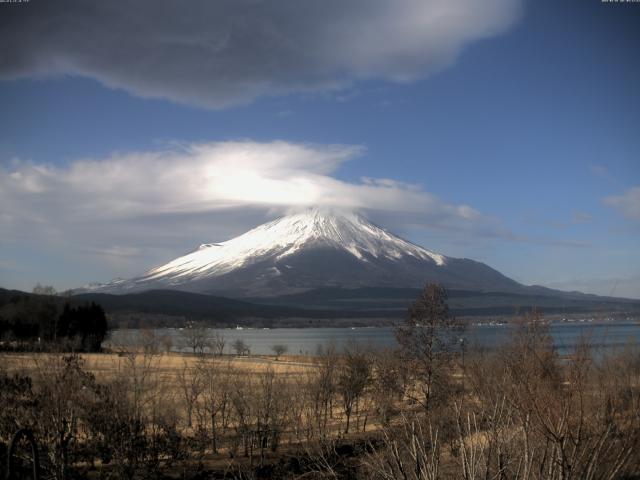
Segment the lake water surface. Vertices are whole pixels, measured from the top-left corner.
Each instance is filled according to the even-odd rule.
[[[226,342],[225,353],[232,353],[231,343],[239,338],[248,345],[252,354],[272,354],[271,347],[276,344],[286,345],[290,354],[315,354],[319,346],[325,346],[332,343],[338,348],[342,348],[350,341],[355,341],[362,346],[377,347],[394,347],[396,343],[393,327],[359,327],[355,328],[316,328],[240,329],[208,329],[211,335],[218,334],[222,335]],[[584,322],[553,323],[549,326],[554,343],[560,354],[571,353],[582,338],[588,337],[592,347],[608,349],[621,348],[630,343],[640,344],[640,323],[629,321],[615,321],[600,323]],[[476,325],[469,327],[464,336],[466,345],[487,348],[496,347],[508,340],[514,327],[507,325]],[[115,330],[110,333],[107,344],[116,345],[136,344],[139,330]],[[156,336],[169,335],[172,339],[173,351],[188,351],[181,329],[169,329],[154,329]]]

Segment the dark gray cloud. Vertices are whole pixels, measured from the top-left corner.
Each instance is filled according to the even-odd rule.
[[[216,108],[247,102],[261,95],[340,88],[364,78],[379,78],[403,82],[423,77],[451,64],[464,46],[479,39],[497,35],[509,28],[518,17],[521,0],[213,0],[134,0],[33,0],[20,4],[0,4],[0,79],[62,75],[79,75],[95,78],[107,86],[124,89],[141,97],[159,97],[200,106]]]

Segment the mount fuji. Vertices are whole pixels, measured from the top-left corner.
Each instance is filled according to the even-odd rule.
[[[439,282],[452,289],[492,292],[524,293],[532,287],[526,287],[484,264],[473,260],[448,257],[411,243],[370,222],[358,214],[313,208],[302,213],[289,215],[261,225],[237,237],[221,243],[204,243],[194,251],[148,271],[139,277],[127,280],[115,280],[109,283],[87,286],[81,291],[117,294],[135,293],[150,290],[178,290],[187,292],[236,297],[268,297],[296,294],[322,288],[354,289],[359,288],[419,288],[427,282]]]

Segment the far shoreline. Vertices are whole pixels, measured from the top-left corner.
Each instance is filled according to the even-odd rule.
[[[208,329],[231,331],[254,330],[313,329],[354,329],[393,328],[404,324],[404,318],[387,319],[362,317],[361,319],[347,318],[286,318],[273,320],[255,319],[240,320],[236,323],[228,322],[221,323],[215,320],[201,319],[194,321],[199,325]],[[626,324],[640,324],[640,315],[635,313],[623,312],[606,313],[596,312],[597,313],[560,315],[554,314],[543,316],[541,323],[551,325],[567,325],[582,324],[603,325]],[[516,325],[522,322],[525,314],[530,312],[524,312],[520,315],[498,316],[466,316],[456,317],[467,327],[494,326],[507,326]],[[181,330],[185,328],[184,320],[175,318],[176,324],[153,325],[154,321],[136,326],[124,325],[116,325],[109,331],[122,330],[168,329]]]

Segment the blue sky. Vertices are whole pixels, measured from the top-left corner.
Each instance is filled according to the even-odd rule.
[[[274,71],[267,61],[251,69],[223,62],[229,71],[196,69],[170,76],[172,56],[162,59],[166,69],[146,64],[156,50],[136,52],[140,71],[102,51],[75,51],[65,38],[20,46],[15,56],[0,57],[0,227],[0,286],[27,289],[39,281],[62,289],[139,273],[208,241],[221,241],[297,206],[326,201],[338,190],[347,207],[363,209],[373,220],[430,249],[450,255],[477,259],[524,283],[640,298],[640,62],[637,50],[640,38],[640,4],[610,4],[597,1],[525,2],[495,0],[479,20],[442,26],[446,32],[423,40],[435,48],[412,43],[393,30],[356,49],[339,62],[316,51],[338,49],[281,22],[276,25],[316,56],[308,66],[295,59]],[[112,171],[122,169],[144,188],[161,178],[154,164],[175,176],[175,189],[165,195],[191,195],[189,170],[197,177],[200,160],[223,166],[227,163],[285,183],[293,175],[318,188],[319,197],[302,198],[296,189],[289,200],[216,193],[189,198],[194,209],[163,197],[162,189],[148,189],[140,199]],[[23,4],[0,4],[0,10],[14,9],[0,26],[0,32],[37,29],[39,1]],[[339,10],[320,19],[328,30],[370,4],[372,13],[364,19],[374,25],[387,20],[384,2],[354,3],[354,12]],[[257,47],[246,41],[229,55],[251,58]],[[263,152],[290,159],[288,164],[263,162]],[[98,203],[78,182],[104,190]],[[161,38],[166,27],[160,19],[150,35]],[[249,146],[251,161],[236,163],[235,158]],[[124,207],[113,208],[108,199],[136,206],[123,215]],[[375,188],[363,194],[364,177],[374,179]],[[379,202],[376,188],[389,195],[388,203]],[[208,145],[204,153],[194,153],[194,145]],[[381,53],[388,38],[391,54]],[[81,12],[88,23],[95,12]]]

